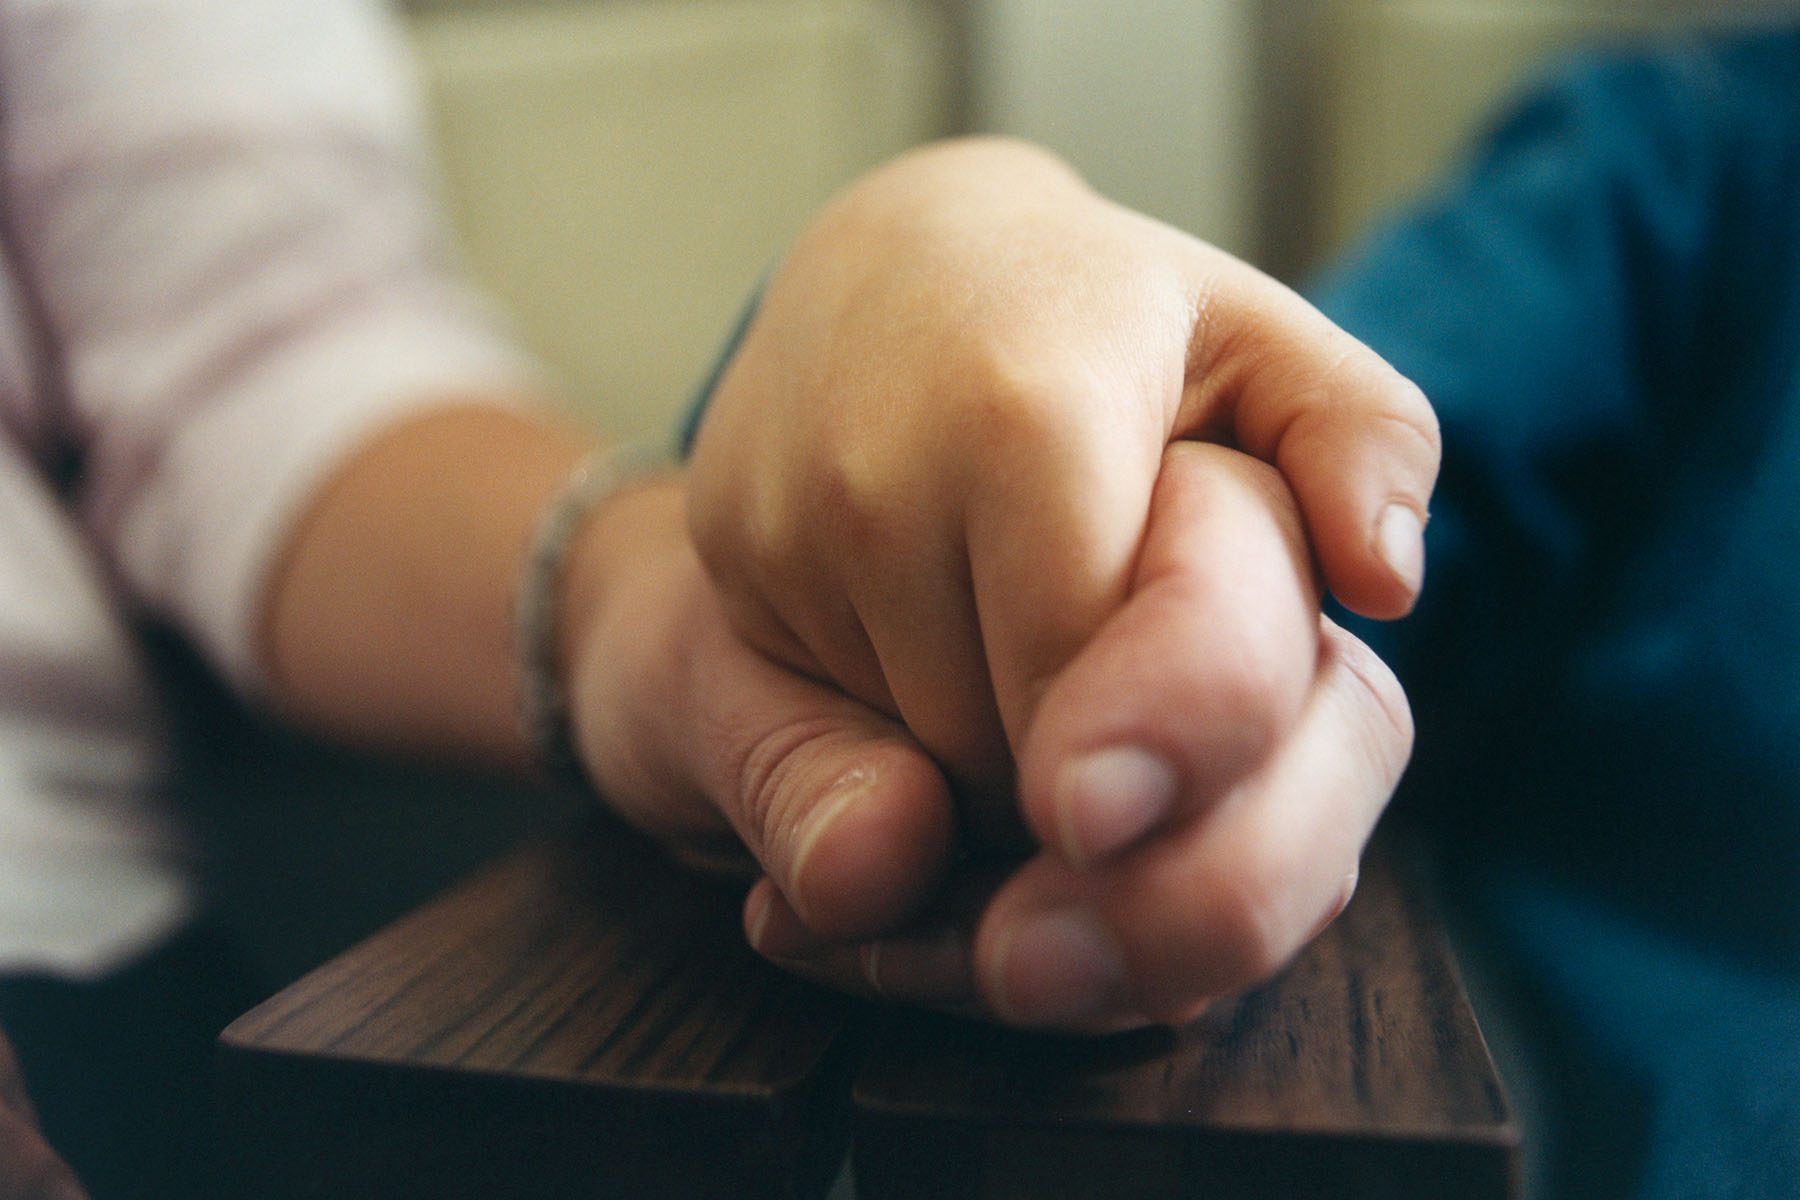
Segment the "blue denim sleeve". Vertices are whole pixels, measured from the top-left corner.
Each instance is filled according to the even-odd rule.
[[[1381,229],[1309,289],[1318,306],[1424,388],[1445,428],[1445,464],[1428,534],[1428,584],[1416,615],[1397,627],[1351,622],[1415,687],[1428,670],[1465,696],[1472,685],[1499,696],[1529,683],[1534,649],[1553,653],[1610,545],[1644,518],[1639,481],[1678,449],[1698,391],[1699,273],[1718,218],[1720,71],[1715,47],[1578,62],[1529,97],[1496,127],[1472,162],[1425,202]]]

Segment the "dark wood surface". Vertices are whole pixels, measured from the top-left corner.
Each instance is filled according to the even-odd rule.
[[[1214,1010],[1191,1028],[1096,1040],[1032,1037],[947,1018],[859,1006],[791,980],[753,958],[737,930],[738,889],[689,876],[635,838],[615,832],[519,854],[355,948],[234,1023],[220,1044],[228,1156],[240,1196],[818,1196],[838,1163],[854,1110],[856,1183],[861,1200],[925,1197],[1373,1197],[1484,1200],[1511,1195],[1518,1137],[1445,944],[1420,893],[1376,857],[1347,913],[1275,983]]]
[[[766,968],[744,945],[737,916],[742,889],[680,871],[638,838],[611,830],[513,856],[322,967],[232,1024],[221,1037],[220,1068],[229,1191],[254,1197],[803,1196],[822,1192],[843,1153],[846,1001]]]
[[[1358,895],[1337,922],[1273,983],[1213,1010],[1187,1029],[1090,1040],[1031,1036],[893,1013],[873,1041],[855,1086],[857,1176],[861,1200],[925,1196],[982,1197],[1402,1198],[1424,1200],[1497,1200],[1514,1194],[1518,1134],[1442,934],[1417,889],[1404,883],[1386,854],[1366,862]]]

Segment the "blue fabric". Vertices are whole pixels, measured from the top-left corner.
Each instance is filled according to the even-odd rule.
[[[1496,130],[1477,162],[1426,205],[1382,231],[1313,290],[1319,306],[1422,385],[1443,420],[1447,459],[1428,535],[1430,580],[1415,618],[1392,628],[1359,627],[1396,665],[1415,704],[1420,747],[1400,804],[1445,835],[1461,888],[1531,984],[1556,1044],[1577,1128],[1555,1173],[1560,1195],[1665,1200],[1800,1197],[1800,32],[1785,31],[1586,61],[1558,76]]]

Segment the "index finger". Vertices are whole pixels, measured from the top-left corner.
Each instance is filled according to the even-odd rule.
[[[1403,616],[1416,601],[1424,576],[1423,532],[1442,454],[1438,420],[1421,390],[1384,360],[1286,286],[1221,252],[1209,265],[1190,345],[1187,382],[1171,436],[1220,436],[1280,469],[1298,500],[1326,582],[1345,607],[1378,620]]]

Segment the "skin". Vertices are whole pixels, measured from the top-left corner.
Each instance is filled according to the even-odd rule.
[[[1347,901],[1360,849],[1405,763],[1412,733],[1403,694],[1372,653],[1318,615],[1321,582],[1358,613],[1393,618],[1409,609],[1423,577],[1421,533],[1438,458],[1437,426],[1418,391],[1285,289],[1223,253],[1101,200],[1056,160],[1017,143],[972,142],[918,152],[868,176],[821,215],[784,263],[707,419],[691,471],[626,490],[596,506],[571,547],[558,614],[560,662],[584,764],[619,813],[697,860],[740,846],[762,875],[745,900],[746,936],[772,960],[835,985],[1055,1029],[1095,1031],[1178,1020],[1275,970]],[[297,724],[364,746],[524,769],[530,758],[517,718],[511,607],[525,546],[588,439],[491,397],[469,395],[386,431],[352,452],[297,522],[263,598],[271,700]],[[79,1184],[43,1140],[8,1048],[0,1041],[0,1197],[82,1196]]]
[[[1014,143],[974,142],[921,152],[873,174],[824,212],[781,269],[703,429],[692,470],[610,498],[589,517],[572,547],[559,622],[578,745],[596,784],[623,816],[699,859],[740,844],[764,875],[745,900],[746,935],[773,960],[841,987],[962,1008],[1019,1024],[1088,1031],[1179,1019],[1279,968],[1346,900],[1360,850],[1408,755],[1412,732],[1404,698],[1384,666],[1317,612],[1322,584],[1361,612],[1394,617],[1410,607],[1423,571],[1418,532],[1437,465],[1436,425],[1416,390],[1291,293],[1228,256],[1101,200],[1055,160]],[[278,701],[298,721],[365,744],[521,763],[508,618],[517,566],[534,523],[583,449],[581,438],[528,418],[471,405],[410,422],[355,454],[301,524],[270,593],[270,649]]]
[[[1015,1023],[1097,1030],[1178,1018],[1275,968],[1340,904],[1358,851],[1404,760],[1409,737],[1403,697],[1373,656],[1316,617],[1317,590],[1297,509],[1276,470],[1232,449],[1184,441],[1168,446],[1126,599],[1046,693],[1034,735],[1052,745],[1078,736],[1091,709],[1135,736],[1161,727],[1170,747],[1205,745],[1185,727],[1231,708],[1265,677],[1254,671],[1218,699],[1209,621],[1238,606],[1234,629],[1305,665],[1295,720],[1229,791],[1105,866],[1065,862],[1052,835],[1022,865],[953,874],[962,831],[947,774],[904,726],[877,708],[757,650],[736,632],[687,532],[689,482],[676,475],[615,495],[590,515],[573,544],[559,618],[578,743],[597,785],[625,818],[703,856],[727,840],[742,844],[767,876],[746,899],[747,932],[765,953],[833,985],[968,1009]],[[301,521],[270,589],[268,640],[275,699],[295,721],[368,746],[516,764],[527,758],[514,711],[510,597],[530,531],[585,446],[567,431],[502,409],[451,405],[378,436],[348,460]],[[1027,824],[1053,832],[1054,809],[1026,806]],[[1238,564],[1223,590],[1214,565],[1223,558]]]
[[[80,1200],[87,1195],[68,1166],[45,1141],[10,1042],[0,1033],[0,1196],[8,1200]]]
[[[739,839],[789,892],[837,915],[820,927],[848,937],[898,925],[933,891],[948,859],[951,833],[940,773],[899,725],[838,692],[771,662],[733,635],[685,532],[684,483],[672,477],[623,492],[597,507],[571,549],[559,613],[563,667],[577,716],[576,735],[596,780],[623,816],[681,849],[706,857],[726,838]],[[511,625],[513,594],[531,532],[589,445],[587,438],[490,397],[447,397],[442,407],[381,433],[353,452],[316,495],[281,554],[265,599],[264,643],[272,702],[294,723],[351,743],[408,755],[526,770],[532,757],[519,721]],[[38,1131],[9,1053],[0,1064],[0,1198],[81,1196],[82,1191]],[[808,824],[832,783],[854,775],[875,781],[878,802],[838,817],[821,837]]]
[[[900,725],[833,689],[772,662],[734,635],[685,533],[685,481],[672,476],[613,495],[587,517],[570,549],[558,615],[562,669],[571,697],[577,744],[600,790],[627,820],[699,856],[735,837],[802,902],[834,915],[821,926],[836,935],[864,934],[900,922],[933,887],[949,854],[950,830],[941,774]],[[571,432],[512,411],[450,406],[390,431],[356,453],[325,488],[298,529],[269,593],[269,643],[275,700],[293,721],[352,742],[407,753],[523,767],[531,758],[517,716],[511,607],[520,565],[535,524],[587,447]],[[824,837],[811,824],[837,783],[874,780],[880,801],[863,814],[841,806]]]
[[[1359,853],[1411,750],[1406,698],[1378,659],[1318,614],[1322,586],[1361,614],[1401,616],[1423,580],[1421,532],[1438,460],[1437,426],[1418,391],[1288,291],[1223,253],[1098,198],[1056,160],[1013,142],[972,142],[919,151],[846,191],[796,243],[722,384],[691,469],[628,489],[596,506],[572,543],[557,617],[577,744],[596,785],[621,815],[699,862],[739,854],[761,875],[745,899],[746,936],[770,959],[828,983],[1030,1026],[1092,1032],[1181,1020],[1277,969],[1348,901]],[[352,452],[295,525],[264,595],[264,644],[272,701],[296,723],[363,746],[524,769],[531,759],[516,715],[512,596],[529,536],[589,440],[502,398],[468,395],[383,432]],[[8,1048],[0,1046],[0,1197],[81,1196],[79,1184],[43,1140]]]
[[[746,925],[759,947],[790,965],[842,983],[855,963],[885,993],[934,997],[949,990],[951,946],[968,944],[964,989],[1004,1020],[1085,1030],[1180,1017],[1275,970],[1342,904],[1358,851],[1410,751],[1411,727],[1399,688],[1367,651],[1320,619],[1313,570],[1350,609],[1382,619],[1405,614],[1423,579],[1422,529],[1439,458],[1438,426],[1418,390],[1287,289],[1216,249],[1102,200],[1056,159],[1015,142],[973,141],[917,151],[853,185],[796,243],[722,383],[693,455],[689,526],[736,631],[768,656],[902,721],[946,773],[969,848],[1023,853],[1024,865],[973,911],[941,916],[948,928],[854,948],[776,874],[746,902]],[[899,968],[914,959],[932,964],[925,981]],[[1329,787],[1335,806],[1305,800]]]

